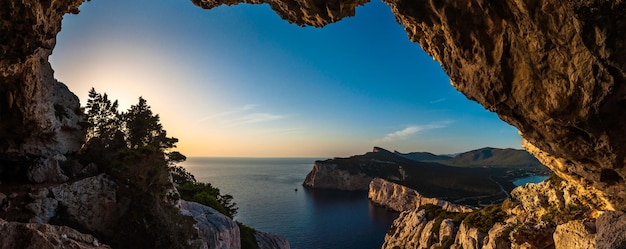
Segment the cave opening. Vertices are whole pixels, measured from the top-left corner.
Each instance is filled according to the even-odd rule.
[[[133,103],[138,96],[146,98],[161,116],[169,132],[180,139],[179,149],[191,156],[346,156],[360,153],[376,146],[402,151],[430,151],[436,153],[455,153],[483,147],[520,148],[520,138],[515,129],[454,89],[440,66],[415,43],[410,42],[386,4],[376,1],[357,8],[357,15],[322,28],[300,27],[283,21],[266,5],[242,5],[203,10],[189,3],[166,1],[160,4],[126,3],[119,1],[94,1],[83,3],[79,15],[66,15],[51,61],[57,79],[70,87],[84,103],[88,89],[94,87],[120,100],[121,109]]]

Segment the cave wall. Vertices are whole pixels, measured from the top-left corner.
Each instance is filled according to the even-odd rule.
[[[439,61],[450,77],[454,87],[489,110],[497,113],[501,119],[518,128],[525,140],[524,146],[565,179],[584,185],[591,185],[605,194],[606,200],[616,208],[626,208],[626,195],[624,191],[626,128],[626,88],[625,83],[626,49],[626,3],[619,1],[556,1],[550,0],[520,1],[425,1],[391,0],[388,2],[399,22],[403,23],[410,39],[421,44],[425,51]]]
[[[525,141],[524,146],[539,157],[561,177],[599,192],[609,209],[626,209],[626,187],[624,183],[626,158],[626,114],[626,72],[626,1],[587,0],[569,1],[547,0],[523,0],[500,1],[478,0],[384,0],[390,7],[399,23],[403,24],[409,37],[440,63],[457,89],[520,130]],[[14,1],[0,0],[0,33],[7,35],[0,36],[0,158],[10,153],[37,155],[46,155],[75,150],[80,132],[58,135],[70,130],[78,131],[79,127],[66,122],[65,127],[55,111],[61,106],[68,112],[76,107],[68,93],[61,94],[48,60],[54,46],[56,34],[60,31],[62,16],[68,13],[77,13],[82,0]],[[275,12],[290,23],[320,27],[354,14],[357,6],[365,4],[367,0],[308,0],[304,1],[284,0],[191,0],[194,4],[207,9],[222,5],[231,5],[240,3],[269,4]],[[57,95],[67,96],[63,105],[55,105],[54,100]]]
[[[60,30],[62,17],[67,13],[78,13],[78,7],[83,1],[18,1],[0,0],[0,53],[0,170],[3,165],[26,158],[35,160],[78,150],[82,142],[82,129],[79,124],[80,104],[77,97],[64,85],[54,79],[52,67],[48,61],[56,42],[56,36]]]

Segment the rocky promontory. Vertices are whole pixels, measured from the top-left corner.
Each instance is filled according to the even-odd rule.
[[[379,178],[375,178],[369,183],[368,198],[375,204],[400,212],[418,209],[422,206],[430,204],[441,207],[444,210],[450,212],[460,212],[462,213],[474,211],[476,209],[465,206],[456,204],[435,198],[424,197],[416,190]]]
[[[352,191],[361,190],[367,190],[372,177],[362,173],[357,173],[355,174],[345,170],[340,169],[337,164],[326,161],[315,161],[313,168],[307,175],[303,183],[305,187],[324,189],[332,189]]]
[[[525,151],[515,150],[515,152],[530,156],[536,162],[520,164],[518,160],[512,162],[501,159],[495,149],[491,148],[477,150],[461,154],[466,158],[468,153],[485,158],[485,151],[489,151],[490,166],[476,166],[478,161],[448,157],[444,160],[433,160],[431,156],[426,160],[419,159],[417,153],[404,154],[396,152],[391,152],[382,148],[376,147],[371,152],[346,158],[338,158],[321,161],[316,161],[312,169],[308,174],[303,184],[305,187],[344,190],[369,190],[371,179],[378,178],[393,182],[419,191],[420,196],[432,197],[451,202],[476,206],[482,203],[491,203],[504,200],[515,186],[511,183],[516,178],[529,174],[544,173],[546,169]],[[446,165],[442,163],[456,164],[456,166]],[[509,154],[511,150],[503,150]]]

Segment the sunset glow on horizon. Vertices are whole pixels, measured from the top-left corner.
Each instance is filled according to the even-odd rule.
[[[482,147],[520,148],[521,140],[515,129],[454,89],[439,64],[408,39],[405,31],[395,20],[388,6],[380,2],[372,2],[357,8],[357,15],[323,28],[299,27],[282,20],[266,5],[241,5],[204,10],[187,1],[108,0],[84,2],[79,15],[66,15],[51,60],[56,78],[67,85],[85,104],[88,90],[92,87],[120,101],[120,110],[125,110],[142,96],[160,117],[168,135],[179,138],[178,150],[189,156],[251,157],[343,157],[370,151],[373,146],[404,152],[425,151],[444,154],[461,152]]]

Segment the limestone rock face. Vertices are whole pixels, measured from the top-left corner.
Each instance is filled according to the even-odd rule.
[[[31,219],[31,222],[44,223],[48,223],[52,217],[56,216],[64,219],[68,219],[86,229],[90,231],[98,232],[106,234],[111,233],[121,216],[125,212],[126,204],[118,202],[114,184],[106,175],[102,174],[97,176],[86,178],[82,180],[71,183],[62,184],[57,186],[41,189],[37,192],[29,196],[35,200],[27,207],[37,215]]]
[[[455,239],[454,248],[473,249],[479,249],[483,248],[484,240],[487,234],[482,233],[476,228],[470,227],[463,223],[460,226],[459,230]]]
[[[203,249],[213,248],[220,249],[241,248],[240,239],[240,231],[238,226],[233,220],[228,217],[209,207],[193,202],[181,201],[179,203],[180,210],[183,215],[190,216],[196,221],[195,227],[198,234],[197,239],[191,241],[192,246]]]
[[[303,185],[307,187],[326,189],[333,189],[354,191],[355,190],[367,190],[370,182],[372,178],[362,173],[356,174],[352,174],[347,171],[339,169],[336,164],[317,161],[314,165],[312,170],[308,173],[304,181]]]
[[[65,175],[60,166],[60,162],[66,161],[66,157],[62,154],[58,154],[51,157],[45,159],[41,158],[35,161],[35,162],[29,169],[27,173],[27,178],[32,181],[36,183],[50,182],[54,182],[58,183],[67,181],[69,178]]]
[[[24,1],[14,1],[2,0],[0,33],[5,36],[0,45],[0,101],[0,149],[1,158],[29,156],[46,158],[56,154],[63,154],[78,150],[82,142],[83,129],[78,125],[79,119],[77,113],[80,108],[78,98],[61,83],[55,80],[48,59],[56,42],[56,34],[60,31],[62,16],[67,13],[78,13],[78,7],[84,0]]]
[[[554,236],[555,248],[558,249],[581,248],[595,248],[596,240],[595,231],[589,231],[590,229],[581,221],[571,221],[567,223],[557,226],[553,236]]]
[[[510,236],[510,229],[512,226],[512,224],[500,223],[496,223],[489,231],[487,235],[484,240],[484,244],[483,249],[496,249],[509,248],[511,247]]]
[[[595,194],[595,192],[591,192],[579,185],[576,185],[566,181],[561,181],[554,183],[547,181],[536,184],[528,184],[525,186],[516,188],[511,192],[511,196],[516,200],[528,216],[528,219],[539,221],[544,214],[551,212],[551,210],[564,210],[567,208],[578,207],[588,209],[592,216],[597,216],[597,211],[606,209],[605,203],[600,201]]]
[[[399,212],[417,209],[424,205],[430,204],[438,206],[447,211],[452,212],[471,212],[475,210],[466,206],[454,204],[447,201],[422,196],[418,191],[380,178],[375,178],[369,183],[368,197],[371,201],[377,204]]]
[[[63,226],[55,226],[47,224],[27,223],[10,222],[0,219],[0,234],[2,234],[0,241],[0,248],[48,249],[101,249],[110,248],[109,246],[99,243],[97,239],[90,235],[83,234],[71,228]]]
[[[626,245],[626,215],[622,212],[613,212],[609,211],[604,213],[598,217],[596,224],[597,229],[596,242],[596,249],[609,249],[624,248]]]
[[[260,249],[289,249],[290,247],[289,241],[285,238],[281,236],[274,234],[265,232],[257,231],[256,231],[254,235],[255,235],[256,241]]]
[[[626,33],[621,31],[626,27],[626,15],[620,14],[626,12],[626,2],[590,0],[564,1],[549,0],[537,1],[458,1],[454,0],[432,1],[387,0],[398,21],[404,25],[410,39],[421,44],[423,49],[439,62],[450,77],[452,85],[468,97],[498,114],[500,118],[518,128],[528,143],[564,164],[546,165],[568,180],[573,179],[578,184],[591,185],[607,195],[609,202],[619,209],[626,208],[626,187],[624,183],[626,158],[625,144],[626,116],[623,108],[626,91]]]
[[[392,227],[385,236],[385,241],[381,248],[388,249],[399,247],[400,248],[418,248],[420,245],[420,241],[422,237],[422,233],[426,233],[426,236],[430,235],[430,231],[423,232],[426,226],[429,222],[425,210],[416,210],[402,212],[398,218],[393,222]]]
[[[384,248],[431,248],[439,246],[461,249],[544,248],[574,248],[578,249],[609,248],[619,248],[622,243],[626,246],[626,216],[622,212],[602,211],[590,208],[596,205],[589,200],[597,200],[583,189],[566,181],[553,180],[537,184],[529,184],[515,189],[512,193],[512,199],[502,204],[499,209],[504,213],[504,217],[485,229],[476,229],[475,225],[484,226],[482,222],[467,223],[472,219],[465,219],[457,226],[452,219],[429,218],[424,209],[417,209],[403,212],[393,224],[385,239]],[[438,226],[439,230],[431,229]],[[485,220],[492,220],[488,216]]]

